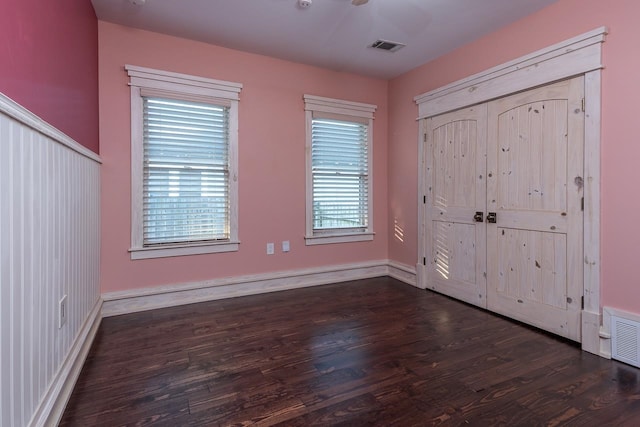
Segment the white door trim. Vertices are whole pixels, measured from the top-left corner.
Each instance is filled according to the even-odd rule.
[[[604,26],[589,32],[538,51],[434,90],[419,95],[414,98],[419,108],[419,119],[433,116],[497,98],[517,92],[603,68],[601,50],[607,30]]]
[[[584,196],[584,308],[582,312],[582,349],[607,358],[606,348],[610,345],[605,333],[601,338],[600,275],[600,142],[602,47],[607,30],[604,26],[594,30],[434,90],[415,97],[419,112],[419,120],[563,79],[579,75],[585,75],[585,123]],[[418,140],[419,152],[418,162],[419,238],[418,242],[417,287],[426,288],[426,271],[424,267],[426,230],[423,199],[427,192],[424,169],[426,151],[424,146],[426,136],[424,123],[420,123]]]

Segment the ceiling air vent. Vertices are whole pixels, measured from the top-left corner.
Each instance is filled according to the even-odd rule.
[[[407,45],[401,43],[389,41],[387,40],[377,40],[368,47],[370,47],[376,49],[383,50],[391,52],[394,52],[402,48]]]

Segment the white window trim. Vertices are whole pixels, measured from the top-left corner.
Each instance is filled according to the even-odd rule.
[[[239,94],[242,88],[241,84],[129,65],[125,65],[131,89],[131,246],[129,250],[132,260],[238,251],[239,247],[238,232],[238,108]],[[230,238],[221,242],[191,243],[143,247],[143,219],[142,215],[143,197],[143,104],[142,91],[151,91],[182,99],[193,99],[229,106],[229,166]]]
[[[314,245],[370,241],[374,239],[373,223],[373,122],[376,105],[348,101],[304,94],[303,98],[305,103],[306,133],[306,228],[305,239],[306,245]],[[368,166],[369,170],[368,191],[368,214],[367,229],[363,232],[346,232],[340,231],[323,233],[314,235],[313,230],[313,184],[311,150],[312,144],[312,133],[311,129],[314,113],[325,113],[344,120],[359,121],[366,120],[368,128]]]

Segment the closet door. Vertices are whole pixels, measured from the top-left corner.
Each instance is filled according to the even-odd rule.
[[[425,154],[427,193],[425,213],[425,243],[427,286],[439,292],[482,307],[486,307],[486,227],[483,221],[486,204],[486,140],[487,106],[484,104],[427,119],[426,128],[427,137]]]
[[[583,164],[584,114],[582,110],[584,79],[580,77],[492,101],[488,105],[487,179],[487,211],[495,214],[495,222],[487,223],[488,308],[494,311],[574,340],[580,341],[580,315],[583,286],[582,241],[583,214],[581,210],[583,191]]]

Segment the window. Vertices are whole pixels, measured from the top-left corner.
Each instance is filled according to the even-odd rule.
[[[140,259],[232,251],[237,251],[239,246],[237,224],[237,180],[238,102],[241,84],[233,83],[131,66],[125,66],[130,78],[132,115],[132,243],[130,251],[132,259]]]
[[[376,106],[372,105],[306,95],[304,96],[307,124],[307,216],[306,245],[373,240],[372,208],[372,146],[373,116]]]

